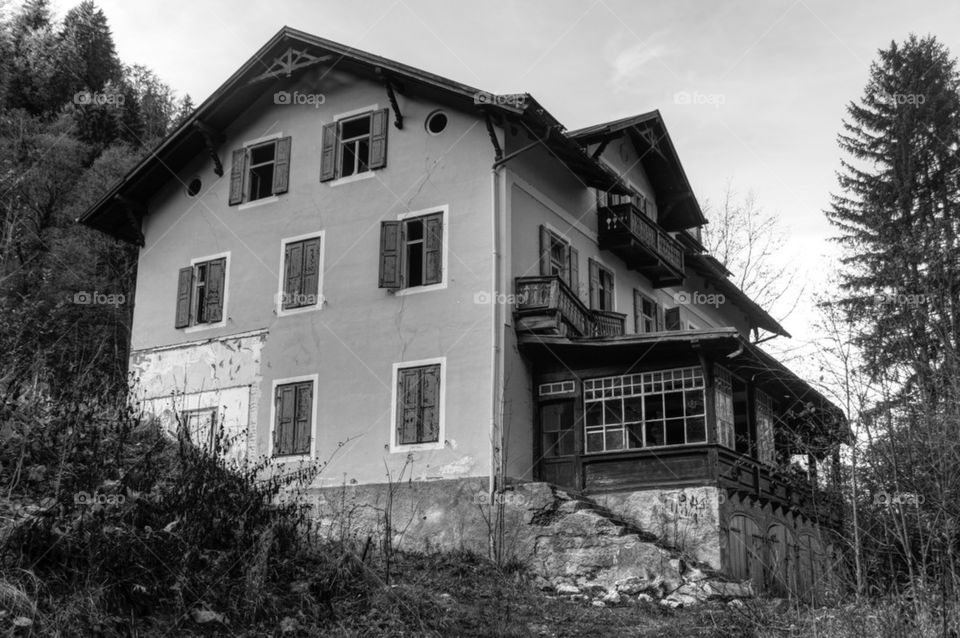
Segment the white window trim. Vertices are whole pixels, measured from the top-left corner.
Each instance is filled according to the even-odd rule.
[[[333,121],[337,122],[341,120],[350,118],[378,110],[381,108],[378,103],[374,103],[374,104],[344,112],[333,116]]]
[[[330,187],[334,187],[375,177],[376,170],[368,169],[366,171],[345,177],[337,178],[325,183]],[[379,103],[370,105],[338,114],[333,116],[333,123],[337,123],[342,120],[373,112],[380,109]],[[339,147],[337,155],[339,156]],[[339,146],[339,138],[337,143]]]
[[[191,259],[190,267],[195,268],[197,264],[225,257],[222,309],[222,317],[221,321],[214,323],[191,324],[183,329],[185,333],[192,333],[212,329],[225,327],[227,325],[230,282],[231,251],[219,253],[198,258]],[[193,321],[194,307],[193,290],[191,285],[190,312],[190,320]]]
[[[449,205],[442,205],[416,211],[397,214],[397,220],[402,221],[412,218],[438,213],[442,213],[442,262],[441,266],[442,272],[441,283],[397,289],[392,293],[396,296],[404,296],[428,292],[447,288],[449,279],[448,265],[449,247]]]
[[[339,178],[325,183],[330,187],[334,187],[350,183],[374,178],[376,175],[376,171],[371,169],[366,170],[366,171],[345,177]]]
[[[282,238],[280,244],[280,257],[279,261],[278,290],[276,297],[276,316],[283,317],[321,310],[325,303],[325,299],[323,295],[324,271],[324,257],[326,245],[325,230],[289,237]],[[317,303],[313,305],[287,309],[283,309],[283,300],[285,280],[285,254],[287,244],[313,238],[320,238],[320,247],[318,269]]]
[[[243,203],[237,206],[237,210],[245,210],[268,204],[279,202],[279,195],[271,195],[271,196]]]
[[[271,403],[270,414],[270,423],[268,443],[268,458],[275,463],[282,463],[314,460],[316,453],[316,448],[318,435],[317,430],[317,417],[319,398],[319,387],[318,374],[312,374],[276,379],[272,380],[270,399]],[[312,382],[313,386],[310,427],[311,433],[310,452],[306,454],[274,457],[274,437],[276,426],[276,392],[278,386],[301,382]]]
[[[446,381],[446,356],[394,363],[392,369],[391,411],[390,428],[390,453],[405,453],[415,451],[424,451],[444,449],[446,444],[445,419],[446,397],[447,388]],[[436,443],[427,443],[399,445],[397,441],[397,390],[399,369],[420,367],[440,364],[439,434]]]
[[[250,140],[244,141],[241,146],[244,148],[257,145],[270,141],[274,141],[283,137],[282,131],[261,137]]]
[[[271,196],[255,200],[242,202],[236,207],[238,211],[245,210],[272,203],[279,201],[279,195],[271,195]],[[282,131],[269,135],[245,141],[241,145],[246,152],[250,147],[277,140],[283,137]],[[244,191],[244,200],[248,197],[249,193]],[[246,182],[249,175],[244,175],[244,185]]]

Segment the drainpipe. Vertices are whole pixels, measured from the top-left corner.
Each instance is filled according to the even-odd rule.
[[[498,490],[504,489],[501,483],[504,472],[503,391],[503,368],[504,362],[503,347],[504,337],[503,330],[502,277],[501,273],[502,259],[503,228],[501,222],[502,209],[501,194],[503,187],[503,165],[493,167],[491,172],[492,220],[492,283],[491,302],[492,310],[491,339],[492,343],[491,360],[491,470],[489,480],[489,491],[492,498]]]

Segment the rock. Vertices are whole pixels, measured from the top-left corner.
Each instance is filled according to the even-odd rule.
[[[675,593],[661,600],[660,604],[673,608],[694,606],[700,603],[700,601],[697,597],[685,594],[679,594]]]
[[[12,622],[14,626],[20,628],[25,628],[33,626],[33,620],[27,617],[23,616],[19,616],[14,618]]]
[[[741,583],[718,581],[709,581],[704,588],[707,597],[713,599],[742,598],[749,598],[755,595],[752,585],[749,581]]]
[[[591,604],[592,606],[601,608],[606,607],[606,603],[601,600],[593,600]]]
[[[581,592],[580,588],[574,585],[567,583],[561,583],[554,586],[555,591],[560,594],[580,594]]]
[[[280,623],[279,627],[280,627],[281,634],[288,634],[295,633],[299,628],[299,624],[297,620],[293,618],[288,616],[283,618]]]
[[[642,603],[653,603],[654,600],[653,597],[646,593],[641,593],[637,595],[636,601]]]
[[[614,590],[610,590],[603,595],[601,599],[604,603],[609,604],[619,604],[621,601],[621,597],[619,593]]]
[[[193,621],[199,624],[204,624],[214,622],[223,623],[224,619],[222,615],[213,611],[207,610],[193,609],[190,613]]]
[[[687,566],[687,568],[682,574],[683,578],[688,582],[693,581],[698,581],[705,580],[707,577],[705,573],[697,567]]]

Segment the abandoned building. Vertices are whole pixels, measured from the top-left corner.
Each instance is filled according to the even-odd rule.
[[[829,533],[839,525],[838,511],[820,491],[817,473],[848,435],[841,410],[756,345],[762,334],[789,336],[781,325],[733,284],[724,265],[708,254],[699,237],[705,220],[661,116],[657,110],[569,132],[529,94],[496,95],[286,27],[244,64],[179,127],[80,218],[83,223],[140,247],[129,364],[143,408],[172,428],[181,423],[200,442],[221,431],[232,436],[230,455],[273,458],[277,463],[328,462],[312,487],[320,504],[333,493],[377,501],[391,482],[401,479],[410,493],[404,543],[442,547],[481,546],[487,537],[476,494],[502,495],[518,484],[540,482],[589,500],[733,577],[797,594],[814,589],[839,555]],[[797,454],[805,456],[804,472],[782,469]]]

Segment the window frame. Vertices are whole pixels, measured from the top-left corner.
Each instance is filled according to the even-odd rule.
[[[324,274],[324,262],[326,246],[326,230],[319,230],[314,232],[282,238],[280,242],[280,253],[279,260],[280,266],[278,278],[278,292],[276,296],[275,313],[278,317],[283,317],[321,310],[326,302],[323,294]],[[286,249],[288,244],[306,241],[319,238],[320,246],[318,264],[317,302],[312,305],[283,309],[283,301],[285,292],[286,256]]]
[[[617,308],[616,289],[617,291],[615,270],[596,256],[588,258],[588,307],[592,310],[598,310],[608,312],[617,312]],[[602,303],[603,278],[605,274],[609,275],[611,287],[610,295],[612,307],[608,308],[600,307]],[[592,302],[593,295],[590,289],[593,285],[593,279],[590,270],[590,262],[596,264],[598,271],[598,286],[596,292],[598,303],[598,307],[593,307]]]
[[[334,115],[331,123],[336,124],[335,161],[335,172],[333,178],[325,182],[328,186],[333,187],[375,177],[378,169],[369,169],[344,177],[340,175],[340,163],[342,148],[342,143],[340,133],[343,121],[356,119],[365,114],[370,117],[371,125],[368,137],[372,137],[372,124],[373,114],[382,108],[378,102],[370,105]]]
[[[405,284],[404,287],[393,290],[393,294],[397,296],[404,296],[437,290],[446,289],[448,284],[449,231],[449,204],[422,210],[398,214],[397,221],[404,222],[417,217],[425,217],[436,214],[441,214],[442,235],[441,240],[441,279],[440,283],[421,285],[412,287]],[[405,274],[407,265],[406,241],[402,245],[401,267]]]
[[[189,266],[194,270],[194,279],[196,279],[197,266],[224,258],[224,275],[222,297],[222,317],[220,321],[213,323],[209,322],[199,323],[195,322],[196,286],[196,281],[192,282],[191,286],[190,309],[189,325],[176,330],[182,330],[186,333],[191,333],[209,329],[225,327],[227,323],[229,294],[231,251],[227,251],[212,255],[191,259]]]
[[[638,289],[634,288],[634,314],[635,330],[636,334],[648,334],[663,331],[662,320],[661,306],[655,299]],[[652,321],[653,330],[640,330],[639,322],[641,318]],[[653,316],[644,314],[642,304],[644,300],[651,304],[653,312]]]
[[[208,452],[213,452],[215,448],[214,442],[221,427],[221,422],[218,406],[210,406],[187,409],[182,409],[178,411],[179,426],[185,430],[188,438],[192,443]],[[207,415],[211,417],[210,424],[210,430],[207,434],[207,440],[201,444],[198,439],[194,439],[188,427],[188,422],[190,417],[197,415]]]
[[[444,449],[446,445],[446,433],[445,422],[447,383],[447,360],[445,356],[401,362],[395,362],[392,367],[391,384],[391,395],[389,447],[390,453],[405,453],[417,451],[427,451]],[[436,442],[409,444],[398,444],[398,433],[397,412],[399,372],[403,369],[427,367],[439,364],[439,374],[440,382],[438,408],[438,438]]]
[[[286,137],[282,131],[262,137],[244,141],[240,147],[245,153],[242,194],[242,200],[237,204],[232,204],[240,211],[272,203],[279,201],[280,195],[286,193],[275,194],[254,200],[250,199],[251,180],[250,175],[251,168],[248,160],[252,149],[272,142],[274,146],[274,175],[276,174],[277,148],[280,141]],[[288,174],[288,189],[289,193],[289,171]]]
[[[318,436],[317,421],[319,398],[319,374],[313,374],[280,378],[272,380],[270,399],[271,404],[270,413],[270,427],[268,441],[268,457],[274,462],[296,462],[313,460],[316,456],[316,449]],[[309,453],[277,456],[274,449],[274,443],[277,425],[277,389],[281,386],[308,382],[312,383],[313,389],[312,394],[310,428],[310,448]]]

